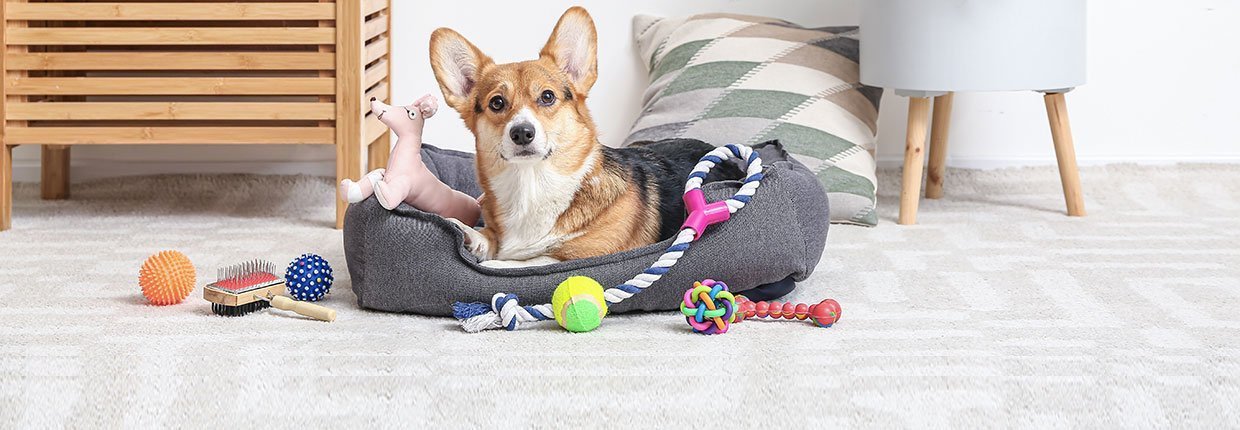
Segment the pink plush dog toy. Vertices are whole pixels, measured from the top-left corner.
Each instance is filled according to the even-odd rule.
[[[480,205],[475,199],[442,183],[427,169],[421,157],[422,135],[425,119],[434,115],[438,106],[436,99],[428,93],[409,106],[394,107],[372,98],[370,103],[379,120],[396,132],[397,138],[386,169],[377,169],[368,173],[358,182],[346,179],[340,183],[340,197],[350,203],[359,202],[373,194],[384,208],[392,210],[403,201],[420,210],[440,215],[446,218],[454,218],[469,226],[476,224],[480,216]]]

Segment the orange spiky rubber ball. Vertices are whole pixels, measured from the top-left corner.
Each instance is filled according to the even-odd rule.
[[[195,270],[190,260],[181,252],[167,249],[147,258],[140,269],[139,282],[143,295],[154,305],[170,305],[182,302],[194,289],[196,278]]]

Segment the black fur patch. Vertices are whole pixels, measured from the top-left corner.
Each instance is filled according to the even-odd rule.
[[[475,100],[474,109],[474,113],[478,114],[482,113],[482,108],[479,101]]]
[[[684,184],[689,174],[702,156],[714,149],[712,145],[693,139],[670,139],[652,143],[639,143],[629,147],[618,149],[603,147],[604,169],[616,172],[622,172],[629,178],[629,182],[639,187],[643,203],[648,202],[650,191],[658,192],[659,241],[674,236],[686,217],[682,196]],[[708,177],[707,181],[742,178],[743,173],[735,164],[727,163],[714,170]]]
[[[564,98],[567,100],[573,100],[573,95],[569,87],[565,86],[566,87],[563,87],[564,94]]]

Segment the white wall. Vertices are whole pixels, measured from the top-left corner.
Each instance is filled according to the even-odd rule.
[[[1229,0],[1094,0],[1089,2],[1089,83],[1067,97],[1081,163],[1211,161],[1240,162],[1240,138],[1229,128],[1240,116],[1240,25],[1240,2]],[[579,0],[434,2],[394,0],[394,96],[400,102],[427,92],[439,93],[427,61],[427,38],[434,27],[447,26],[456,29],[499,62],[534,58],[561,12],[571,4],[585,5],[595,17],[600,35],[600,78],[588,100],[605,144],[622,141],[638,110],[645,73],[630,40],[630,18],[637,13],[673,15],[720,11],[776,16],[809,26],[856,24],[859,0]],[[84,180],[105,176],[178,172],[229,172],[334,174],[331,147],[274,147],[160,146],[152,147],[75,147],[73,179]],[[948,164],[955,166],[985,168],[1054,163],[1044,109],[1036,93],[957,94]],[[887,93],[881,109],[879,151],[880,165],[898,165],[902,157],[906,101]],[[425,141],[442,146],[468,150],[474,141],[450,108],[428,122]],[[16,180],[31,181],[38,178],[38,147],[28,146],[15,149]]]

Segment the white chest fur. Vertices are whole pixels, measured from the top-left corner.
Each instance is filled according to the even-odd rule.
[[[546,255],[551,250],[572,237],[559,234],[555,230],[556,221],[569,207],[581,185],[582,178],[588,174],[593,165],[592,155],[579,171],[566,175],[556,172],[546,163],[515,163],[507,165],[504,170],[491,179],[491,192],[497,205],[497,221],[502,227],[503,233],[493,258],[500,260],[526,260]]]

